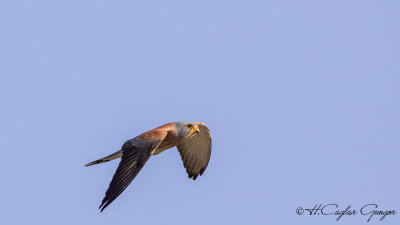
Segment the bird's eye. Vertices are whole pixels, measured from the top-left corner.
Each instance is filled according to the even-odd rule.
[[[190,130],[191,128],[192,130],[193,126],[192,124],[188,124],[187,126]]]

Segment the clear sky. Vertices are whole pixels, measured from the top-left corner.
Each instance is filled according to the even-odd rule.
[[[346,216],[336,222],[336,216],[296,215],[297,207],[311,208],[318,204],[337,204],[342,211],[349,205],[356,210],[373,202],[381,210],[400,210],[399,154],[400,144],[400,31],[400,2],[395,0],[381,1],[314,1],[216,0],[82,1],[29,1],[1,0],[0,5],[0,104],[1,198],[0,223],[8,225],[135,224],[217,224],[241,225],[253,224],[367,224],[367,215]],[[195,181],[188,179],[177,150],[172,149],[152,158],[122,195],[102,213],[97,209],[120,160],[92,167],[83,167],[89,162],[114,152],[127,140],[158,126],[173,121],[203,121],[209,125],[213,139],[211,160],[205,173]],[[400,224],[400,213],[380,221],[374,216],[368,224]]]

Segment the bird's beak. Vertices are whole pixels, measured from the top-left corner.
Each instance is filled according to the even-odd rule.
[[[195,126],[193,129],[193,132],[196,133],[200,133],[200,131],[198,127],[199,126]]]

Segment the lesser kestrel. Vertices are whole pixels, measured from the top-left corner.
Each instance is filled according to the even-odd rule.
[[[156,155],[167,149],[176,146],[181,156],[185,168],[189,178],[195,179],[204,172],[208,164],[211,153],[211,136],[208,128],[203,122],[172,122],[146,132],[136,137],[125,142],[120,150],[110,155],[90,163],[85,166],[89,166],[102,163],[121,157],[119,165],[111,181],[99,208],[103,211],[106,207],[118,197],[132,181],[152,155]]]

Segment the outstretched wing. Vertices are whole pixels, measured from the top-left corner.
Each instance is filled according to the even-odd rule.
[[[200,133],[187,140],[187,141],[177,146],[178,150],[180,154],[185,168],[189,178],[191,178],[194,180],[199,176],[197,175],[202,175],[206,168],[208,164],[210,158],[211,152],[211,136],[208,128],[205,124],[200,122],[196,122],[200,130]]]
[[[121,160],[117,169],[111,181],[100,206],[99,207],[102,211],[120,195],[132,181],[143,167],[150,157],[154,149],[156,149],[165,137],[167,132],[163,132],[156,135],[152,135],[152,138],[145,138],[137,137],[133,139],[126,141],[122,147],[122,155]]]

